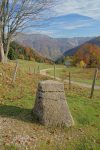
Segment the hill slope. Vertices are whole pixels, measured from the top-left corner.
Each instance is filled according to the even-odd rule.
[[[16,55],[15,53],[16,57],[17,57],[21,59],[32,60],[34,60],[38,62],[52,63],[52,61],[47,58],[43,56],[34,49],[33,49],[29,47],[24,46],[15,42],[12,42],[10,45],[10,50],[8,56],[10,58],[12,58],[13,53],[12,55],[13,51],[15,51]]]
[[[100,91],[95,90],[94,96],[91,102],[89,98],[89,90],[78,86],[72,86],[70,91],[67,83],[65,86],[65,91],[67,95],[67,99],[70,110],[75,121],[76,122],[75,127],[69,129],[64,127],[60,128],[61,127],[46,127],[36,122],[34,117],[31,113],[35,103],[36,95],[37,88],[39,81],[49,79],[46,77],[38,75],[40,74],[35,74],[29,73],[29,67],[33,68],[37,68],[38,64],[36,62],[35,64],[29,61],[19,61],[20,68],[18,69],[17,76],[15,83],[12,86],[12,74],[14,70],[15,66],[15,62],[9,62],[9,64],[4,65],[0,63],[0,71],[4,74],[0,76],[0,150],[26,150],[24,149],[33,150],[59,150],[63,150],[67,149],[70,150],[77,149],[75,150],[84,149],[89,150],[93,148],[99,150],[99,141],[100,137],[98,133],[99,129],[100,105]],[[92,71],[87,74],[87,70],[83,71],[84,70],[78,70],[74,68],[75,78],[81,71],[81,75],[85,74],[85,81],[88,76]],[[43,64],[43,69],[50,67],[46,64]]]
[[[62,56],[64,52],[68,51],[68,50],[76,47],[82,44],[91,39],[91,38],[86,37],[82,38],[83,37],[76,38],[78,37],[74,38],[53,38],[46,35],[38,34],[32,34],[28,35],[28,34],[19,33],[15,39],[18,43],[23,45],[26,46],[36,49],[39,53],[48,58],[53,60],[57,59],[57,58]]]
[[[93,39],[89,41],[84,43],[84,44],[81,45],[71,49],[65,52],[64,52],[63,56],[73,56],[77,51],[77,50],[85,44],[95,44],[96,46],[100,46],[100,37],[95,37],[97,38],[93,38]]]
[[[85,66],[90,67],[99,67],[100,65],[100,47],[93,43],[94,44],[90,43],[88,43],[83,45],[82,45],[74,55],[73,60],[73,64],[76,64],[74,65],[79,64],[80,64],[81,61],[83,61],[82,64],[83,62],[83,67],[85,62]]]

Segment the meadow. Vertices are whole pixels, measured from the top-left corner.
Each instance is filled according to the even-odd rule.
[[[58,67],[56,68],[55,75],[56,73],[56,77],[60,77],[63,81],[64,80],[68,79],[69,73],[70,71],[71,76],[71,80],[74,81],[80,82],[81,83],[92,84],[95,70],[95,68],[85,68],[71,67],[63,67],[62,65],[62,69],[57,69]],[[96,80],[96,85],[100,85],[100,70],[99,68]],[[54,69],[50,70],[49,69],[47,73],[51,75],[54,75]]]
[[[31,61],[21,61],[20,59],[15,83],[12,84],[12,78],[14,70],[15,62],[10,62],[4,65],[0,64],[0,73],[4,73],[0,75],[0,149],[9,150],[26,150],[24,149],[33,150],[99,150],[100,144],[100,90],[95,90],[93,99],[89,99],[90,89],[84,88],[78,86],[72,85],[71,89],[70,91],[68,85],[66,82],[65,87],[66,99],[75,122],[75,126],[69,128],[63,127],[62,128],[58,127],[47,127],[43,126],[35,121],[32,115],[32,109],[34,105],[36,95],[37,85],[40,80],[46,80],[51,78],[40,75],[38,69],[38,65],[40,70],[43,69],[52,68],[55,66],[48,64],[44,64],[34,63]],[[62,79],[67,77],[66,73],[70,71],[73,73],[73,79],[76,79],[85,82],[85,79],[90,82],[93,70],[83,70],[72,68],[61,69],[63,70],[56,70],[56,75],[62,78]],[[64,67],[60,65],[55,67],[62,68],[60,67]],[[53,71],[48,72],[53,75]]]

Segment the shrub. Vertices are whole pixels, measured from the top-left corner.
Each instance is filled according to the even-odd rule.
[[[19,60],[20,59],[24,60],[24,55],[20,54],[19,56]]]
[[[17,52],[12,48],[9,49],[8,57],[10,60],[14,60],[18,58]]]

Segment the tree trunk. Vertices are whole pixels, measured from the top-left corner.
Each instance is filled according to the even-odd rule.
[[[8,39],[5,51],[5,62],[6,64],[8,60],[8,56],[10,44],[10,39]]]
[[[5,58],[3,45],[2,39],[1,28],[0,29],[0,62],[4,63]],[[0,27],[1,27],[1,26],[0,25]]]
[[[3,46],[2,42],[0,40],[0,62],[4,63],[5,62],[5,58]]]
[[[10,40],[9,40],[6,47],[6,51],[5,49],[6,52],[4,54],[4,48],[2,42],[1,40],[0,42],[0,62],[5,63],[7,63],[8,59],[8,54],[9,50]]]
[[[8,40],[5,51],[5,52],[4,54],[4,49],[3,45],[4,44],[0,44],[0,62],[5,63],[7,63],[8,59],[8,55],[10,43],[10,40]],[[2,43],[2,41],[0,42],[1,43]]]
[[[8,39],[5,52],[6,52],[5,55],[7,58],[8,56],[10,44],[10,39]]]

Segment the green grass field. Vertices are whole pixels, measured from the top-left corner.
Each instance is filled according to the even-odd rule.
[[[4,72],[4,76],[0,75],[0,150],[4,149],[5,150],[26,150],[24,149],[33,150],[89,150],[99,150],[100,146],[100,90],[95,90],[93,99],[89,99],[90,90],[76,86],[72,86],[71,90],[69,90],[68,85],[65,85],[66,99],[70,108],[73,117],[75,122],[75,126],[70,128],[62,127],[64,128],[54,127],[45,127],[35,122],[31,112],[34,105],[36,94],[37,85],[40,80],[45,80],[49,78],[41,76],[38,73],[34,74],[32,70],[35,66],[36,69],[38,67],[38,63],[33,64],[32,62],[28,61],[19,61],[19,68],[17,74],[16,82],[12,86],[11,81],[14,68],[14,63],[10,62],[8,65],[4,65],[0,64],[0,72]],[[54,67],[52,65],[44,64],[40,64],[41,68],[42,69]],[[72,69],[73,73],[81,70]],[[29,68],[29,67],[31,67],[31,72]]]
[[[85,69],[73,67],[68,68],[66,67],[65,69],[65,67],[61,69],[57,69],[58,67],[57,65],[56,70],[56,77],[59,77],[64,80],[67,79],[68,79],[69,71],[71,74],[71,79],[72,81],[76,81],[82,83],[92,84],[94,74],[95,70],[96,69],[91,68],[87,68]],[[96,84],[96,85],[100,85],[100,70],[99,70],[97,75]],[[53,70],[49,70],[47,73],[51,75],[54,75],[54,68]]]
[[[38,72],[38,67],[40,70],[45,69],[52,68],[53,70],[54,66],[51,64],[42,63],[34,62],[30,61],[30,62],[23,60],[19,60],[19,66],[21,69],[22,70],[25,72],[30,71],[32,73],[34,73],[34,68],[36,73]],[[57,68],[64,68],[64,66],[62,65],[57,65]]]

